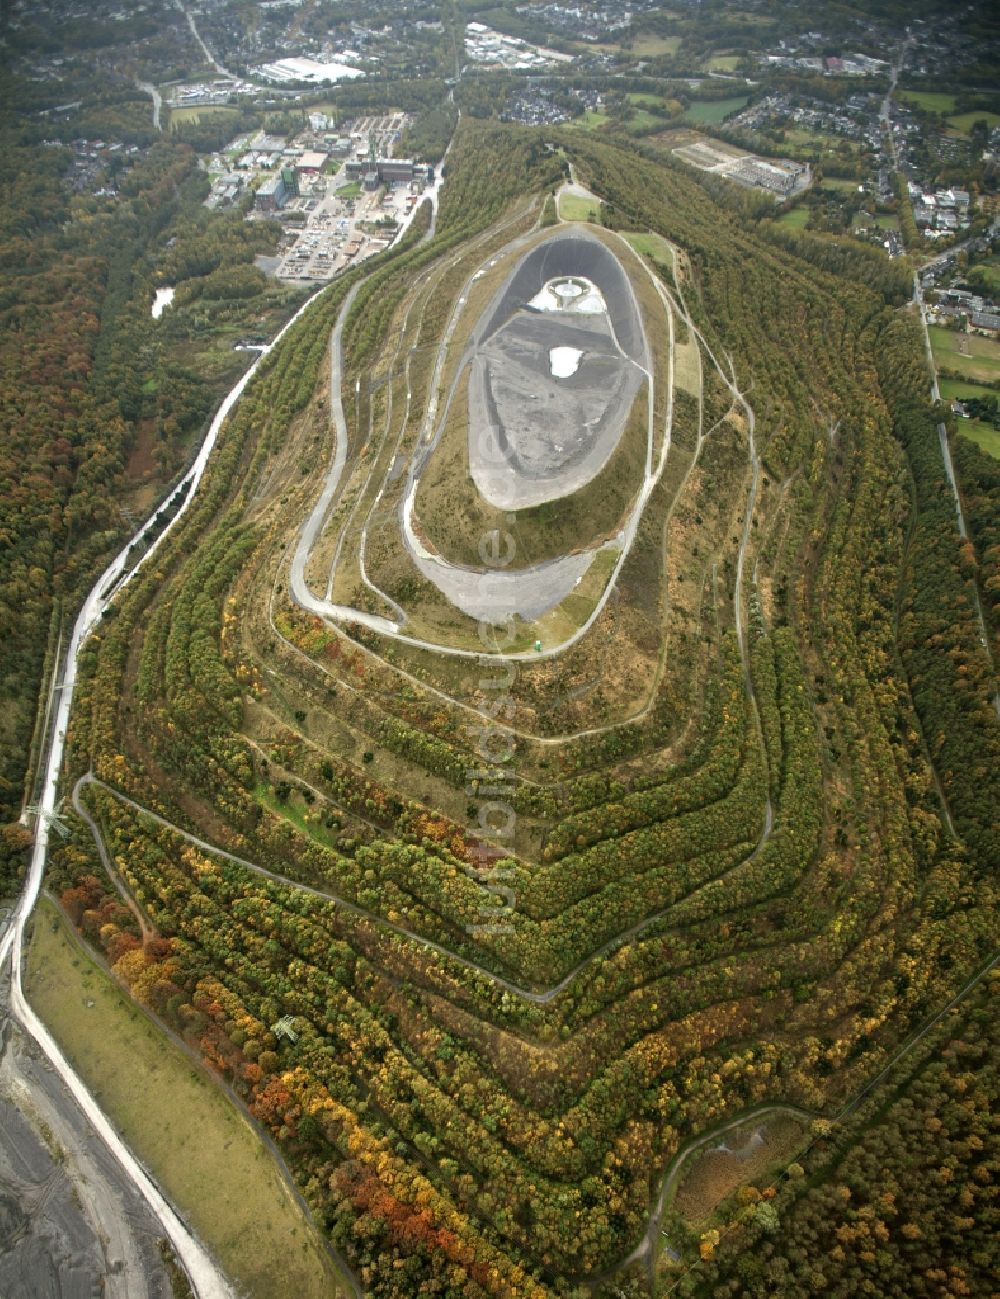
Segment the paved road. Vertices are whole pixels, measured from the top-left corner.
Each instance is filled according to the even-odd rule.
[[[180,0],[175,0],[176,6],[185,17],[192,35],[202,52],[207,63],[221,75],[236,80],[236,76],[216,59],[198,31],[192,14]]]
[[[891,103],[906,54],[913,43],[914,37],[908,37],[899,51],[893,63],[889,87],[880,107],[880,120],[883,134],[888,141],[891,154],[894,172],[899,170],[897,147],[891,121]]]
[[[954,501],[957,526],[960,537],[964,540],[969,538],[958,484],[951,455],[946,425],[941,421],[937,427],[942,458]],[[941,401],[936,366],[930,340],[925,303],[919,274],[915,273],[913,279],[913,299],[918,308],[923,332],[926,355],[931,377],[931,396],[934,401]],[[973,593],[980,639],[991,666],[995,670],[991,643],[987,628],[977,584],[973,582]],[[1000,718],[1000,688],[994,691],[993,704],[996,713]]]
[[[162,130],[161,121],[161,116],[162,98],[156,86],[150,83],[141,81],[136,81],[136,87],[151,97],[153,106],[153,125],[156,130]]]

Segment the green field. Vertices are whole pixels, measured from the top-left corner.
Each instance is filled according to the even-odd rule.
[[[345,198],[357,197],[362,191],[362,185],[360,181],[353,181],[337,188],[336,193],[338,197]]]
[[[846,159],[855,158],[859,155],[859,148],[855,143],[847,141],[840,137],[795,127],[785,129],[783,133],[784,144],[799,156],[815,157],[823,153],[835,154]],[[842,152],[846,144],[846,151]]]
[[[692,103],[685,115],[686,120],[716,125],[722,122],[726,117],[744,107],[749,102],[749,96],[741,95],[721,100],[709,101],[701,101]]]
[[[972,440],[984,451],[1000,461],[1000,431],[991,425],[977,419],[966,420],[960,419],[956,430],[957,434]]]
[[[986,291],[993,294],[1000,294],[1000,255],[996,254],[981,262],[977,262],[969,268],[969,276],[972,281],[981,280]]]
[[[706,71],[716,71],[727,72],[734,71],[742,61],[741,55],[714,55],[703,65]]]
[[[289,822],[302,832],[328,849],[336,849],[338,842],[338,835],[323,824],[320,812],[315,812],[305,800],[299,790],[294,788],[286,799],[279,799],[270,784],[259,782],[255,789],[255,796],[262,805],[275,815]]]
[[[343,111],[336,104],[329,102],[323,102],[321,103],[308,105],[303,107],[302,111],[307,114],[320,113],[339,121],[343,115]],[[397,110],[385,109],[386,113],[390,113]]]
[[[795,228],[802,229],[807,225],[810,213],[810,208],[803,206],[795,207],[784,213],[778,219],[778,223]]]
[[[627,47],[628,51],[635,56],[649,58],[676,54],[681,42],[680,36],[662,37],[650,35],[638,38],[631,46]]]
[[[597,220],[599,216],[599,205],[594,201],[575,194],[564,193],[559,196],[559,214],[564,220],[579,221]]]
[[[630,119],[627,125],[630,130],[636,130],[641,131],[658,125],[662,126],[664,123],[662,118],[642,108],[638,108],[634,117]]]
[[[957,102],[957,97],[953,94],[941,92],[901,90],[896,93],[900,100],[929,112],[944,113],[954,112]]]
[[[661,236],[654,233],[629,233],[624,236],[628,243],[640,254],[652,258],[672,271],[676,268],[673,247]]]
[[[588,129],[595,129],[606,124],[609,119],[607,114],[600,110],[589,110],[574,121],[574,125]]]
[[[627,95],[629,102],[638,107],[662,107],[664,103],[664,98],[657,94],[642,92],[632,92]]]
[[[975,110],[956,116],[950,116],[947,120],[951,129],[964,135],[969,135],[975,122],[985,120],[990,130],[1000,124],[1000,113],[983,110]]]
[[[867,213],[855,213],[852,222],[852,229],[854,233],[877,229],[885,231],[890,230],[899,231],[899,219],[895,215],[889,214],[878,215],[874,217]]]
[[[974,397],[978,398],[994,396],[1000,396],[1000,389],[973,382],[957,379],[944,378],[939,380],[939,387],[942,398],[948,401],[965,398]]]
[[[1000,432],[991,425],[980,420],[958,417],[956,433],[975,442],[985,451],[1000,460]],[[1000,396],[1000,389],[959,379],[940,379],[939,386],[941,397],[947,401],[996,396]]]
[[[88,954],[53,904],[42,900],[35,917],[28,957],[27,982],[29,998],[102,1108],[241,1289],[256,1299],[291,1293],[299,1299],[331,1299],[351,1293],[339,1280],[314,1228],[296,1202],[258,1134],[212,1081],[145,1016]]]
[[[206,118],[214,116],[229,115],[235,119],[239,115],[239,110],[223,105],[204,105],[200,106],[169,107],[169,119],[171,124],[178,123],[192,123],[197,124]]]
[[[857,179],[853,179],[840,177],[827,177],[825,175],[820,183],[820,188],[834,191],[854,193],[858,192],[859,182]]]
[[[929,331],[935,362],[938,368],[956,370],[962,375],[974,380],[992,381],[1000,379],[1000,342],[975,335],[968,335],[938,326],[930,326]]]

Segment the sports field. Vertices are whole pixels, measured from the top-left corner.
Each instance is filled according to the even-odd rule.
[[[939,326],[929,326],[929,332],[935,363],[939,369],[958,371],[964,377],[988,382],[1000,380],[1000,342],[977,335],[964,333]]]

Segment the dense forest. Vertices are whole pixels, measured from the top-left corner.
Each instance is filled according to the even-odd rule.
[[[878,1154],[921,1128],[921,1168],[939,1167],[984,1136],[984,1103],[960,1104],[977,1053],[978,1001],[947,1022],[943,1064],[909,1050],[865,1129],[855,1099],[992,954],[999,727],[973,593],[996,590],[990,477],[962,459],[973,546],[959,546],[918,337],[908,314],[906,275],[877,252],[822,237],[775,233],[741,204],[722,205],[683,169],[639,150],[565,131],[528,131],[461,122],[433,235],[424,216],[402,244],[332,283],[268,358],[224,429],[198,496],[161,556],[121,597],[84,654],[68,764],[115,869],[109,880],[83,821],[55,854],[52,881],[70,914],[137,998],[183,1035],[273,1134],[320,1224],[367,1292],[380,1297],[644,1293],[646,1268],[621,1264],[644,1231],[662,1172],[685,1139],[749,1107],[790,1101],[825,1123],[788,1201],[740,1220],[744,1246],[683,1258],[676,1276],[691,1293],[810,1293],[814,1275],[844,1287],[884,1266],[899,1294],[919,1269],[927,1284],[974,1287],[990,1260],[970,1256],[960,1276],[941,1255],[982,1211],[976,1160],[954,1184]],[[571,671],[527,663],[510,691],[518,727],[510,793],[522,837],[503,849],[475,829],[485,778],[471,732],[483,695],[431,655],[329,625],[296,607],[286,592],[288,555],[316,488],[311,468],[329,453],[328,335],[341,313],[352,452],[366,473],[380,423],[396,437],[387,388],[423,402],[434,381],[430,358],[473,268],[558,211],[549,199],[569,165],[598,196],[606,238],[639,237],[633,275],[650,300],[684,305],[703,380],[677,396],[678,516],[654,493],[647,531],[600,633],[603,675],[610,677],[622,631],[641,615],[678,650],[652,677],[648,708],[577,735],[539,736],[537,698],[579,687]],[[174,245],[169,273],[218,274]],[[735,556],[749,498],[743,589]],[[757,497],[751,498],[750,433],[759,458]],[[670,619],[678,602],[694,611],[680,631]],[[479,921],[508,896],[501,925]]]
[[[75,608],[101,561],[131,528],[129,519],[147,511],[180,470],[220,395],[249,360],[229,347],[248,326],[272,330],[301,298],[301,293],[269,288],[252,259],[275,246],[278,229],[203,209],[206,185],[190,145],[160,138],[150,125],[148,100],[131,92],[107,93],[59,121],[38,117],[35,96],[24,82],[8,75],[0,118],[8,196],[0,216],[0,329],[3,394],[0,424],[3,470],[0,474],[0,616],[6,631],[0,655],[0,825],[17,821],[37,757],[40,691]],[[177,286],[177,307],[155,329],[149,313],[156,286]],[[130,148],[80,145],[81,133],[109,129]],[[18,853],[6,859],[4,884],[17,875]],[[78,186],[83,157],[90,178],[85,191]],[[12,827],[4,842],[21,841]]]
[[[936,1024],[905,1061],[884,1077],[838,1125],[816,1123],[807,1150],[791,1163],[775,1188],[766,1216],[752,1203],[697,1274],[685,1278],[677,1292],[686,1295],[782,1295],[794,1299],[822,1292],[838,1296],[869,1293],[895,1297],[987,1294],[999,1263],[993,1208],[996,1135],[991,1119],[998,1101],[996,978],[991,976],[987,989],[979,989]]]

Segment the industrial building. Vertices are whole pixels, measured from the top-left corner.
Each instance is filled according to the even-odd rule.
[[[375,189],[380,183],[409,183],[415,180],[433,185],[435,175],[433,166],[415,163],[411,160],[397,159],[376,159],[366,158],[361,160],[348,160],[344,168],[346,176],[353,180],[361,180],[366,189]]]
[[[289,167],[285,167],[274,176],[266,178],[255,193],[255,207],[258,211],[271,212],[282,209],[290,197],[297,195],[298,188],[295,170]]]
[[[328,155],[324,152],[310,150],[303,153],[296,161],[295,166],[297,171],[304,174],[317,174],[321,172],[327,161]]]

